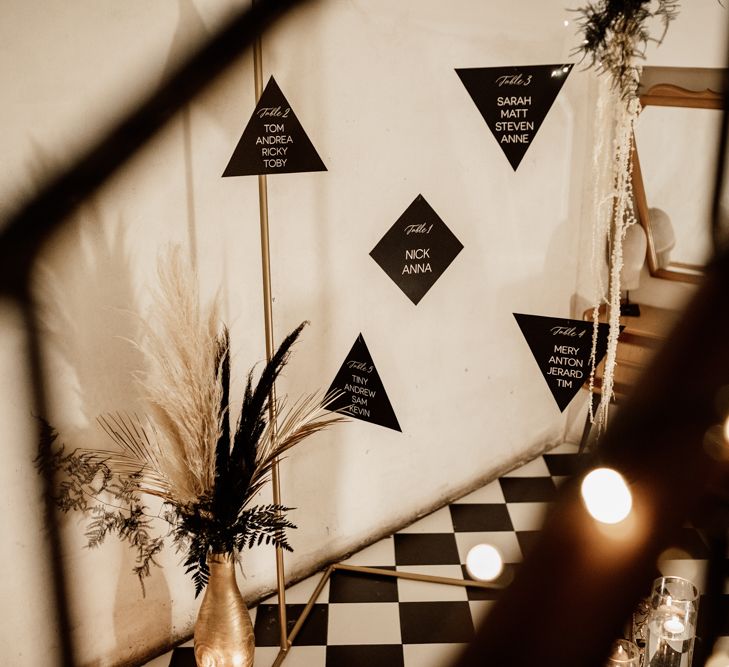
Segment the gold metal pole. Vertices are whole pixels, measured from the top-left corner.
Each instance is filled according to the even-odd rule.
[[[272,302],[268,209],[267,186],[266,174],[260,174],[258,178],[262,275],[265,333],[266,357],[269,362],[274,354],[273,311]],[[276,565],[279,615],[280,647],[283,652],[288,650],[286,605],[285,596],[285,576],[283,548],[276,546]],[[263,92],[262,59],[262,50],[260,38],[255,41],[253,50],[255,95],[258,102]],[[281,505],[280,479],[277,459],[272,466],[272,491],[274,504]],[[276,398],[275,387],[272,387],[269,403],[269,417],[272,429],[272,439],[276,439]]]
[[[468,580],[424,574],[390,570],[360,566],[355,566],[343,564],[335,564],[332,569],[381,576],[438,584],[498,590],[503,588],[504,584],[500,582],[487,582],[472,580]]]
[[[287,650],[281,649],[271,667],[279,667],[283,662],[286,657],[288,649],[291,645],[304,623],[321,593],[325,585],[337,566],[331,565],[324,572],[319,582],[302,612],[288,637],[287,644]]]
[[[329,566],[325,571],[320,581],[289,635],[287,635],[287,618],[285,602],[285,576],[283,552],[282,547],[276,547],[276,562],[279,616],[280,648],[272,667],[279,667],[287,656],[292,643],[306,620],[322,590],[334,571],[338,569],[366,574],[385,576],[442,584],[482,588],[502,588],[504,584],[497,584],[450,578],[339,564]],[[258,179],[262,273],[266,353],[267,360],[272,359],[274,352],[273,317],[271,282],[267,184],[266,174],[260,174]],[[260,38],[255,41],[253,48],[255,96],[258,102],[263,92],[262,57],[262,48]],[[272,481],[273,503],[281,504],[280,480],[278,461],[275,461],[272,470]],[[276,400],[275,387],[272,388],[269,404],[269,417],[272,428],[272,438],[276,438]]]

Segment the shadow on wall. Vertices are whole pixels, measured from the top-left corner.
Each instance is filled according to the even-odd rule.
[[[174,74],[175,70],[189,53],[192,45],[201,43],[210,36],[192,0],[179,0],[179,12],[178,23],[172,40],[161,80],[166,80]],[[188,239],[190,256],[193,268],[197,267],[198,246],[197,239],[196,206],[195,198],[191,114],[190,105],[182,108],[180,117],[184,154],[185,187],[186,197]]]
[[[508,285],[499,293],[499,300],[514,312],[553,317],[580,318],[584,307],[576,295],[580,288],[579,281],[593,278],[589,265],[590,257],[580,256],[588,246],[592,217],[584,215],[591,210],[585,202],[585,190],[592,190],[592,164],[593,122],[580,120],[579,106],[573,98],[576,94],[576,86],[572,92],[564,91],[558,96],[551,114],[557,117],[552,120],[564,129],[565,152],[563,161],[554,163],[553,174],[557,176],[550,192],[561,193],[559,202],[555,202],[560,218],[546,246],[540,272]],[[575,425],[582,426],[586,414],[587,392],[580,390],[562,414],[562,439],[579,441],[580,432]],[[556,408],[533,360],[529,358],[530,370],[549,404],[549,409]],[[592,107],[595,94],[593,83],[588,82],[586,93],[588,108]],[[527,225],[541,226],[544,222],[535,217]],[[525,230],[518,242],[523,243],[528,237]],[[514,322],[514,336],[522,338]],[[523,354],[531,356],[524,341]]]
[[[498,301],[513,312],[550,317],[570,318],[575,316],[572,311],[574,304],[573,295],[576,277],[576,262],[571,256],[577,243],[574,237],[575,225],[564,219],[554,231],[545,250],[542,271],[507,285],[499,292]],[[544,396],[544,415],[553,415],[556,420],[560,412],[550,397],[549,390],[543,379],[519,330],[515,320],[511,317],[513,335],[519,343],[519,354],[522,359],[520,366],[536,384],[534,391],[537,396]],[[565,411],[570,419],[584,420],[587,393],[580,390]],[[540,286],[548,286],[549,294],[542,293]],[[561,437],[565,436],[564,425],[560,429]],[[536,410],[538,406],[532,405],[532,410]],[[561,301],[560,294],[565,295]]]
[[[144,367],[144,359],[133,343],[141,334],[142,320],[133,283],[131,265],[125,249],[124,233],[121,221],[109,232],[94,206],[87,206],[81,213],[52,260],[39,265],[34,286],[47,349],[73,373],[77,406],[89,429],[102,412],[137,409],[141,406],[131,375]],[[66,387],[57,387],[57,394],[65,393]],[[64,416],[59,415],[59,426]]]
[[[126,248],[123,221],[111,225],[104,221],[94,205],[87,205],[81,210],[62,237],[49,249],[34,278],[34,288],[46,354],[48,360],[51,414],[49,418],[68,448],[114,446],[96,422],[98,415],[111,412],[144,412],[144,407],[133,376],[144,369],[144,357],[132,342],[140,339],[144,326],[134,283],[132,261]],[[170,592],[163,572],[154,572],[145,582],[144,613],[138,612],[143,593],[133,572],[134,554],[127,546],[115,543],[121,554],[117,572],[102,573],[107,582],[117,581],[115,594],[109,589],[102,592],[109,597],[108,606],[91,605],[113,621],[117,657],[145,650],[139,637],[169,637],[172,629]],[[98,577],[101,573],[86,573],[71,591],[73,596],[98,596],[92,575]],[[86,630],[80,641],[85,643],[92,626],[98,631],[98,618],[80,618],[75,622]],[[91,558],[77,558],[78,554],[69,554],[67,571],[74,562],[91,563]],[[78,516],[69,517],[67,530],[76,529]],[[76,573],[68,571],[68,582],[78,581]],[[159,533],[166,534],[166,528],[160,519]]]
[[[50,244],[35,271],[33,287],[45,351],[50,399],[48,418],[69,450],[79,447],[114,447],[97,423],[99,415],[118,412],[144,413],[145,406],[133,376],[145,368],[145,359],[133,342],[139,340],[144,327],[134,276],[133,263],[127,249],[124,220],[106,221],[95,203],[88,201]],[[165,574],[156,567],[145,581],[145,599],[134,571],[135,553],[112,537],[106,547],[119,549],[119,559],[106,560],[69,552],[65,567],[72,586],[71,596],[86,598],[79,608],[98,610],[100,616],[76,618],[75,624],[81,628],[79,638],[83,654],[100,658],[88,664],[106,664],[108,660],[133,660],[148,657],[151,651],[168,641],[172,633],[171,597]],[[170,75],[192,48],[209,34],[192,0],[179,0],[179,19],[170,47],[162,78]],[[189,253],[194,267],[197,259],[197,246],[190,109],[185,106],[180,117],[183,147]],[[29,181],[39,184],[57,170],[56,159],[48,155],[42,147],[33,144]],[[114,568],[104,572],[85,572],[83,577],[74,576],[76,564]],[[66,531],[83,530],[87,522],[71,516],[64,522]],[[113,624],[113,631],[101,630],[107,636],[94,647],[93,633]],[[160,535],[166,534],[168,528],[160,518],[157,527]],[[94,577],[105,579],[97,591]],[[100,649],[109,654],[107,660],[98,656]],[[76,545],[84,538],[65,540]]]

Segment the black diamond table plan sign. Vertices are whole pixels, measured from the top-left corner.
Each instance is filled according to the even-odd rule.
[[[369,254],[416,306],[461,251],[463,246],[421,194],[412,203],[388,231]]]
[[[590,357],[592,349],[593,323],[588,321],[520,314],[513,314],[548,386],[560,410],[564,410],[590,376]],[[606,353],[609,325],[605,323],[599,323],[595,365],[599,364]]]
[[[325,166],[294,112],[272,76],[268,82],[223,174],[222,177],[267,174],[327,171]]]
[[[338,391],[343,394],[328,406],[331,410],[344,409],[347,415],[401,432],[401,429],[382,382],[363,337],[360,333],[332,383],[327,393]]]
[[[573,65],[568,63],[551,65],[476,68],[462,68],[455,70],[515,171],[521,162],[571,70]]]

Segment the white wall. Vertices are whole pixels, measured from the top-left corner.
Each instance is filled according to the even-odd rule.
[[[313,382],[327,387],[359,332],[363,333],[403,429],[401,434],[356,421],[295,456],[284,466],[285,498],[301,509],[293,515],[302,528],[294,537],[298,563],[350,549],[368,536],[390,529],[560,437],[561,418],[513,321],[512,311],[569,316],[569,299],[574,289],[579,214],[569,214],[579,202],[580,185],[571,178],[572,162],[583,159],[588,76],[576,71],[570,78],[520,168],[514,174],[454,72],[454,67],[562,62],[568,58],[572,36],[562,23],[566,13],[554,3],[541,4],[531,15],[514,17],[506,3],[477,8],[473,3],[454,3],[446,15],[437,3],[365,2],[327,4],[302,11],[266,42],[265,69],[275,75],[329,169],[329,173],[269,178],[270,190],[279,332],[308,317],[313,321],[287,377],[294,394]],[[466,247],[418,306],[413,306],[367,254],[418,193],[422,193]],[[332,467],[322,486],[322,462]]]
[[[645,64],[649,66],[667,67],[722,68],[726,66],[727,58],[727,47],[726,38],[729,25],[729,18],[726,11],[713,0],[700,0],[696,2],[683,3],[680,15],[672,24],[662,45],[650,47],[646,54]],[[632,295],[640,302],[669,308],[681,306],[695,292],[695,287],[686,283],[678,283],[652,278],[644,266],[639,289]],[[713,162],[713,155],[707,153],[706,158],[707,162]]]
[[[586,208],[594,75],[575,68],[515,174],[453,71],[457,67],[567,63],[577,38],[561,0],[439,3],[432,0],[324,0],[295,12],[264,40],[264,78],[273,73],[328,168],[327,172],[269,177],[275,324],[278,340],[303,319],[311,320],[278,391],[295,395],[328,386],[360,331],[364,335],[404,433],[355,421],[307,443],[282,464],[283,500],[293,508],[295,556],[287,558],[287,572],[294,578],[347,553],[561,440],[564,423],[512,318],[512,312],[574,317],[578,281],[590,279],[580,267],[591,218]],[[254,107],[252,61],[247,56],[205,96],[198,100],[93,199],[45,251],[37,273],[55,423],[69,445],[99,444],[94,418],[100,412],[140,405],[130,374],[142,365],[126,338],[133,337],[149,299],[158,253],[169,242],[183,243],[198,266],[205,295],[221,287],[226,317],[231,327],[237,377],[264,355],[256,178],[219,178]],[[44,2],[42,7],[19,0],[6,0],[0,13],[1,146],[7,168],[0,176],[0,201],[5,211],[48,172],[62,163],[170,68],[182,51],[221,21],[223,4],[209,0]],[[62,524],[67,543],[64,564],[72,585],[73,635],[82,665],[126,664],[149,655],[191,632],[197,603],[171,549],[141,598],[128,551],[113,542],[94,552],[84,551],[83,524],[74,517]],[[47,665],[54,649],[44,577],[38,485],[30,462],[34,447],[20,355],[22,326],[9,305],[0,318],[7,462],[3,469],[4,562],[16,562],[16,573],[4,568],[2,599],[29,598],[30,605],[1,611],[0,654],[7,665]],[[367,254],[418,193],[425,196],[465,248],[416,308]],[[274,586],[273,553],[261,548],[245,555],[243,589],[251,599]]]

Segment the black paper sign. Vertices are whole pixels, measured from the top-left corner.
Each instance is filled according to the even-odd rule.
[[[224,177],[233,176],[320,171],[327,171],[325,166],[285,97],[272,76],[268,82],[223,174]]]
[[[416,306],[464,247],[422,196],[418,196],[383,237],[371,252],[371,256]]]
[[[564,411],[581,387],[590,377],[590,357],[592,346],[593,323],[589,321],[518,314],[514,316],[551,391],[560,411]],[[605,323],[599,323],[596,351],[596,366],[606,354],[609,325]]]
[[[361,332],[327,392],[342,391],[343,395],[328,406],[332,411],[345,408],[347,415],[401,432],[400,426]]]
[[[568,63],[564,64],[499,68],[469,68],[455,69],[458,75],[512,166],[516,170],[540,127],[573,66]]]

